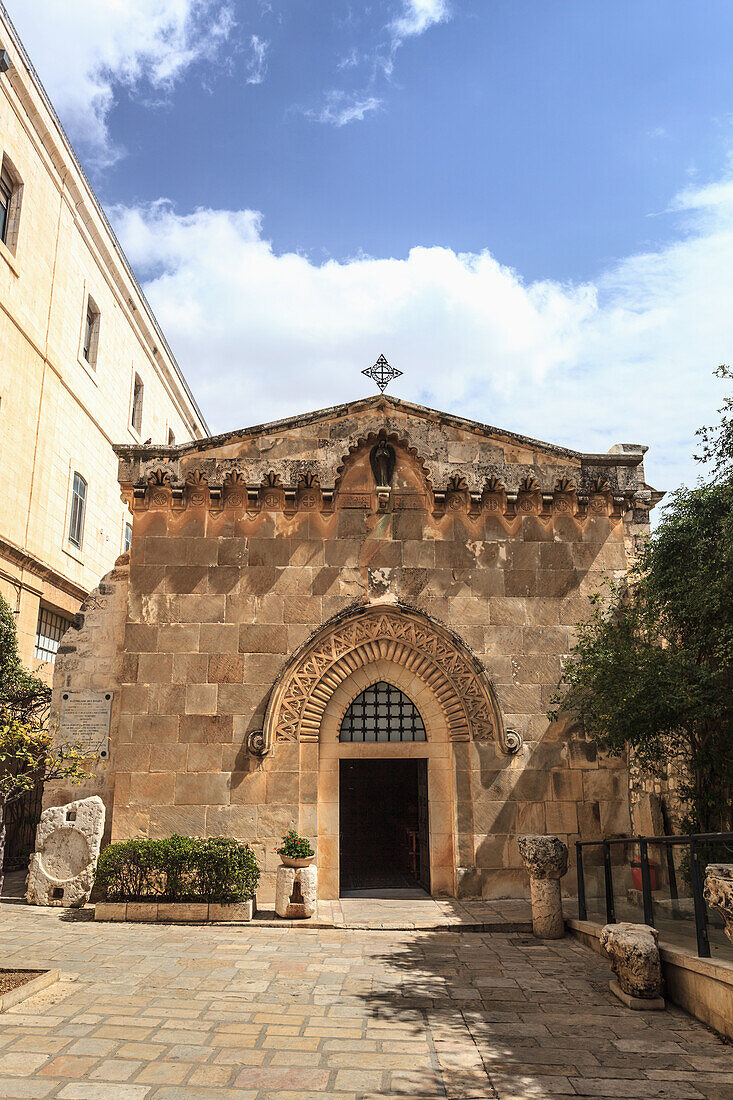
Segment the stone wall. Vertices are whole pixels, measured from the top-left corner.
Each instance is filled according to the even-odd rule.
[[[262,762],[248,752],[247,738],[263,728],[272,687],[296,651],[338,614],[369,605],[413,608],[456,633],[492,683],[505,727],[522,735],[521,753],[509,756],[496,738],[450,745],[453,815],[470,812],[470,823],[453,819],[454,839],[471,832],[470,851],[454,850],[455,877],[443,890],[517,897],[527,889],[515,837],[524,832],[552,832],[567,840],[625,833],[631,828],[625,762],[605,759],[569,720],[551,724],[545,717],[575,630],[604,574],[621,575],[647,522],[640,449],[631,459],[594,456],[595,467],[578,454],[463,427],[448,419],[418,417],[399,403],[368,404],[340,415],[322,415],[318,423],[263,429],[256,438],[229,436],[192,449],[174,466],[148,451],[121,451],[121,478],[135,510],[126,626],[109,626],[121,649],[119,719],[115,724],[111,765],[114,785],[112,835],[227,834],[252,842],[264,868],[263,893],[271,888],[277,839],[291,825],[313,835],[318,828],[319,747],[277,742]],[[368,458],[373,440],[381,430],[394,440],[396,463],[390,494],[377,494]]]
[[[123,657],[122,644],[128,607],[129,557],[126,553],[118,558],[115,566],[85,600],[65,636],[57,654],[52,697],[52,718],[59,720],[63,692],[88,690],[113,693],[110,724],[111,731],[116,731],[119,724],[121,702],[120,687],[123,675]],[[100,795],[105,803],[106,817],[105,840],[110,836],[117,750],[116,738],[113,732],[109,759],[89,768],[90,780],[76,787],[62,782],[47,785],[44,794],[44,808],[94,794]]]

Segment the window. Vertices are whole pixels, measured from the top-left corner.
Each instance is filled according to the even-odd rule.
[[[131,419],[132,426],[138,434],[141,434],[142,428],[143,397],[144,391],[143,382],[137,373],[134,378],[132,410]]]
[[[83,536],[86,503],[87,487],[86,481],[78,472],[74,472],[72,486],[70,516],[68,538],[71,543],[78,548],[81,548]]]
[[[6,239],[12,195],[13,188],[12,183],[4,170],[0,176],[0,239],[5,243]]]
[[[35,658],[48,663],[54,663],[61,639],[70,624],[70,620],[40,605],[37,626],[35,648],[34,652]]]
[[[342,720],[339,737],[340,742],[387,742],[426,741],[426,732],[420,713],[408,697],[393,685],[380,681],[369,687],[352,702]]]
[[[132,536],[132,524],[128,522],[125,522],[123,532],[123,553],[126,553],[130,548]]]
[[[87,300],[82,349],[83,357],[92,368],[96,369],[100,322],[100,312],[90,295]]]
[[[0,171],[0,239],[12,253],[16,250],[22,192],[22,181],[7,156],[3,156]]]
[[[169,427],[168,432],[168,441],[167,439],[168,446],[175,446],[175,435],[173,431]]]

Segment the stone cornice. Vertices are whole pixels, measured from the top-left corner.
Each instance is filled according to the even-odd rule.
[[[89,591],[69,580],[50,566],[23,549],[5,539],[0,536],[0,554],[20,567],[26,569],[36,577],[53,585],[73,598],[82,601],[87,597]]]
[[[249,512],[268,510],[294,512],[304,507],[325,511],[346,507],[377,511],[423,508],[439,515],[446,511],[476,513],[486,509],[510,517],[518,513],[548,516],[555,511],[584,516],[588,511],[621,515],[633,508],[650,510],[662,497],[645,483],[643,475],[643,447],[623,444],[607,454],[586,454],[552,446],[473,422],[379,396],[295,420],[277,422],[272,431],[251,428],[250,443],[234,432],[213,448],[211,440],[177,447],[115,446],[124,498],[138,509],[150,506],[236,508]],[[409,491],[376,492],[369,473],[358,490],[349,488],[348,470],[379,437],[389,441],[422,484]],[[306,426],[323,422],[323,439]]]
[[[392,397],[386,394],[380,394],[303,414],[236,430],[183,444],[177,447],[121,445],[114,447],[118,457],[126,459],[183,456],[226,446],[265,435],[285,433],[313,425],[321,421],[330,421],[370,410],[386,412],[399,411],[427,420],[493,439],[569,459],[593,461],[598,465],[639,466],[648,447],[642,446],[616,453],[588,454],[482,423]]]

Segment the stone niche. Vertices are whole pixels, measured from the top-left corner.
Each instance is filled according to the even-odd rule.
[[[339,764],[348,754],[423,755],[428,761],[431,892],[452,895],[519,898],[529,890],[517,844],[519,834],[554,834],[574,852],[573,841],[630,832],[628,785],[624,761],[604,758],[570,719],[551,724],[545,717],[578,621],[589,612],[588,596],[600,588],[603,575],[623,576],[658,495],[644,483],[643,448],[624,446],[604,455],[586,455],[381,396],[297,418],[188,444],[180,448],[118,447],[120,484],[135,516],[128,568],[120,566],[114,591],[75,634],[73,652],[58,654],[54,692],[87,690],[94,675],[92,633],[114,649],[101,673],[114,697],[108,764],[93,786],[110,808],[111,840],[140,835],[228,835],[252,844],[263,872],[257,895],[274,900],[278,842],[290,827],[309,837],[318,851],[320,897],[335,898],[339,890]],[[318,640],[380,608],[405,618],[406,635],[420,622],[436,645],[434,662],[397,654],[398,637],[371,637],[372,662],[362,647],[351,676],[326,686],[327,706],[321,707],[318,686],[300,711],[272,720],[280,690],[306,650],[318,665],[326,658]],[[426,746],[340,745],[337,724],[353,698],[377,676],[389,681],[425,711]],[[380,440],[393,449],[394,463],[378,487],[370,456]],[[488,686],[479,693],[492,722],[482,726],[464,695],[474,679]]]

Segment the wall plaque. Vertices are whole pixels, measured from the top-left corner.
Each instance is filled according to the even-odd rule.
[[[71,743],[77,743],[91,755],[99,755],[103,760],[109,757],[109,734],[111,705],[113,696],[113,692],[95,692],[91,691],[69,692],[64,691],[62,695],[60,722],[60,733],[62,740]]]

